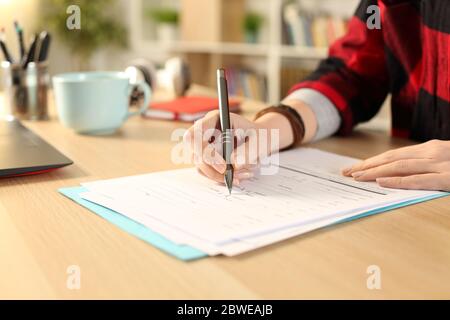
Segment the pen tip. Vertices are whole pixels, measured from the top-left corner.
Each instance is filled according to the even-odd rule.
[[[225,70],[223,68],[219,68],[218,70],[217,68],[217,76],[219,77],[223,77],[221,78],[225,77]]]
[[[233,171],[231,170],[227,170],[226,174],[224,176],[224,181],[227,188],[229,192],[229,194],[231,194],[233,183]]]

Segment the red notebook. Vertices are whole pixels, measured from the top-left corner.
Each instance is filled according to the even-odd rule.
[[[182,97],[168,102],[154,103],[147,110],[144,115],[146,117],[158,119],[175,120],[191,122],[201,118],[210,111],[218,110],[219,106],[217,98],[194,96],[190,96],[186,97]],[[238,100],[230,99],[229,104],[230,112],[238,112],[240,108],[240,103]]]

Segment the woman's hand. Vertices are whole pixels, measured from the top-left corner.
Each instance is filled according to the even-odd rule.
[[[349,168],[343,170],[343,175],[347,176],[351,176],[358,181],[372,181],[376,180],[380,186],[389,188],[431,190],[450,191],[450,141],[432,140],[425,143],[393,150],[384,153],[368,159]]]
[[[222,154],[221,134],[220,130],[219,115],[218,111],[214,111],[209,113],[203,118],[195,122],[193,126],[187,131],[184,137],[184,141],[190,148],[192,158],[199,172],[209,178],[220,183],[224,183],[224,173],[226,169],[226,164]],[[260,130],[267,129],[262,123],[252,122],[239,115],[231,113],[230,115],[232,131],[234,138],[234,151],[232,155],[232,159],[234,168],[234,184],[238,185],[240,181],[254,177],[254,171],[258,166],[258,162],[263,153],[269,153],[275,151],[270,148],[271,144],[270,139],[261,136],[268,130]]]

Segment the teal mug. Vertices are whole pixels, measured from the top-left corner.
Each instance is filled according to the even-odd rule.
[[[57,75],[53,77],[53,85],[56,105],[59,118],[64,126],[74,129],[77,133],[99,135],[114,133],[130,116],[141,114],[147,109],[151,96],[151,90],[147,83],[143,82],[139,82],[135,84],[131,84],[128,76],[122,72],[85,72],[81,73],[69,73]],[[143,103],[139,111],[133,112],[129,111],[130,96],[133,89],[137,86],[144,94]]]

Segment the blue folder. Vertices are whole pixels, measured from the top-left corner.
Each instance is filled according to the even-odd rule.
[[[80,197],[80,194],[88,190],[81,187],[71,187],[57,190],[62,194],[105,219],[118,227],[144,241],[169,254],[179,259],[186,261],[202,258],[207,256],[207,254],[189,246],[176,244],[157,233],[149,229],[143,225],[114,211],[91,202],[85,200]],[[449,194],[441,193],[418,199],[369,211],[359,215],[339,221],[336,224],[347,222],[364,217],[418,203],[442,197]]]
[[[180,245],[176,244],[157,233],[149,229],[143,225],[114,211],[91,202],[85,200],[80,197],[80,194],[89,190],[82,187],[73,187],[69,188],[64,188],[57,190],[62,194],[105,219],[115,225],[127,232],[165,252],[170,254],[179,259],[187,261],[205,257],[208,255],[196,249],[186,245]]]

